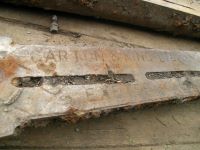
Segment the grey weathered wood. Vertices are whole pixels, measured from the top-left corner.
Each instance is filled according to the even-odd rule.
[[[51,120],[47,126],[35,127],[34,126],[25,128],[19,136],[5,138],[0,140],[0,149],[6,148],[13,149],[79,149],[120,149],[142,149],[146,150],[153,149],[159,150],[166,149],[172,150],[177,149],[181,149],[188,150],[186,149],[198,150],[200,147],[200,141],[199,126],[200,122],[199,117],[199,110],[200,104],[198,100],[189,104],[171,105],[160,106],[148,109],[131,111],[129,112],[120,112],[96,119],[85,120],[77,124],[72,124],[70,125],[60,121]],[[36,122],[36,124],[41,124],[45,125],[45,121],[41,122]]]

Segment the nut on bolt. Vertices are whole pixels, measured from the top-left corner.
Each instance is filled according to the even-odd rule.
[[[57,33],[58,31],[59,26],[58,25],[58,19],[56,15],[53,15],[52,18],[52,22],[50,26],[50,32],[53,33]]]

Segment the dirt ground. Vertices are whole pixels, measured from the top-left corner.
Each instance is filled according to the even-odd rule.
[[[146,108],[135,109],[127,112],[118,111],[96,119],[91,119],[82,121],[76,124],[68,124],[58,119],[54,119],[42,121],[33,121],[30,126],[24,128],[20,133],[15,136],[4,138],[0,140],[0,149],[29,149],[33,150],[40,149],[98,149],[119,149],[124,150],[128,149],[157,150],[174,150],[178,149],[185,150],[196,150],[200,149],[200,100],[195,101],[182,104],[168,104]],[[73,16],[61,13],[57,13],[59,21],[60,29],[58,34],[53,34],[49,33],[49,27],[51,20],[51,16],[56,12],[46,12],[42,10],[35,9],[33,10],[21,8],[17,8],[0,5],[0,36],[8,36],[12,38],[15,44],[46,44],[50,45],[55,44],[68,45],[73,44],[80,45],[99,45],[119,47],[147,47],[160,49],[177,50],[187,50],[200,51],[200,43],[196,40],[187,39],[164,35],[150,31],[144,31],[136,27],[120,24],[116,24],[112,22],[99,21],[88,18],[82,18],[78,16]]]

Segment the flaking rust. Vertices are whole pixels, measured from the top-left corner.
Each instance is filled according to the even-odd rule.
[[[174,51],[137,48],[128,49],[109,47],[91,47],[87,46],[83,47],[78,47],[74,45],[69,46],[25,45],[17,45],[7,46],[11,49],[7,52],[4,48],[0,50],[6,52],[1,56],[0,63],[1,82],[0,83],[0,137],[12,135],[17,127],[32,119],[36,119],[50,117],[61,117],[70,122],[75,122],[80,119],[86,119],[92,117],[98,117],[103,113],[108,113],[114,109],[124,108],[128,109],[139,105],[164,102],[172,100],[178,100],[185,101],[194,99],[200,96],[200,52],[188,51]]]

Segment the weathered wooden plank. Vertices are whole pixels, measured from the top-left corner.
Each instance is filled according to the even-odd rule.
[[[48,149],[93,149],[97,150],[102,149],[115,149],[119,150],[124,149],[148,149],[162,150],[164,149],[175,150],[181,148],[184,150],[192,149],[193,150],[198,150],[200,143],[199,125],[200,123],[199,115],[200,111],[200,105],[199,100],[191,103],[176,105],[168,105],[145,109],[127,112],[120,112],[111,114],[97,119],[93,119],[82,121],[76,124],[67,124],[64,122],[56,120],[46,121],[36,121],[29,127],[24,128],[22,132],[17,136],[8,137],[0,140],[0,149],[6,148],[9,149]],[[38,124],[44,126],[37,126]]]
[[[11,0],[4,0],[7,2],[18,4],[28,5],[30,6],[41,7],[45,9],[57,10],[61,11],[74,13],[89,16],[94,16],[100,18],[104,18],[112,20],[124,22],[149,28],[159,31],[163,31],[172,33],[176,35],[184,35],[189,37],[193,37],[200,38],[200,5],[198,1],[188,2],[190,1],[164,0],[126,0],[122,1],[110,0],[87,0],[81,1],[83,0],[67,1],[63,0],[55,1],[42,0],[38,1],[31,1],[23,0],[19,1]]]

